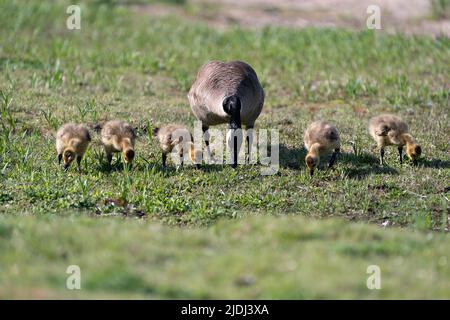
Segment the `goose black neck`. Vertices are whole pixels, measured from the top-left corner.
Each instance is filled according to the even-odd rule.
[[[240,110],[231,115],[230,124],[230,128],[233,129],[240,129],[241,127]]]
[[[240,98],[234,95],[227,98],[223,101],[223,108],[226,113],[230,115],[230,129],[240,129],[241,127],[241,117],[240,119],[241,103]]]

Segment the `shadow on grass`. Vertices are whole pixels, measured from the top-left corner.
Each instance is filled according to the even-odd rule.
[[[103,173],[121,172],[124,171],[124,165],[122,162],[118,161],[115,162],[114,162],[110,165],[106,162],[101,162],[103,163],[99,164],[99,170]],[[134,166],[131,166],[129,170],[133,170]]]
[[[41,61],[32,59],[23,59],[4,57],[0,57],[0,66],[2,66],[8,64],[13,64],[18,65],[16,64],[22,65],[27,67],[31,67],[39,69],[43,69],[44,65]]]
[[[220,172],[224,170],[224,168],[228,165],[224,164],[203,164],[198,168],[197,168],[194,166],[190,166],[190,167],[195,169],[196,170],[202,171],[207,173],[210,172]]]
[[[284,144],[280,144],[279,154],[280,158],[280,167],[299,170],[305,167],[304,162],[304,158],[306,157],[307,151],[304,147],[292,147],[294,148],[289,147]]]
[[[346,167],[345,172],[348,178],[357,180],[362,179],[369,175],[380,174],[398,174],[397,170],[389,166],[379,166],[379,159],[373,155],[369,153],[362,153],[358,155],[351,153],[342,153],[337,157],[337,162],[347,164],[351,164],[353,167]]]
[[[429,159],[431,160],[425,159],[418,159],[419,164],[418,164],[420,168],[422,166],[427,168],[444,169],[449,169],[450,167],[450,161],[446,160],[436,159]]]
[[[352,168],[345,170],[346,174],[349,179],[353,179],[360,180],[370,175],[382,174],[386,174],[397,175],[398,171],[392,167],[375,165],[377,166],[369,167],[368,166],[356,168]]]
[[[202,172],[206,173],[211,172],[219,172],[223,171],[225,167],[224,165],[204,164],[200,165],[200,167],[196,167],[195,165],[185,165],[181,167],[177,167],[176,165],[172,164],[167,164],[165,168],[160,162],[156,163],[150,163],[146,166],[139,169],[144,170],[149,170],[159,172],[165,176],[168,177],[175,175],[181,172],[194,172],[192,173],[198,172],[198,173]]]
[[[362,153],[358,155],[350,153],[344,153],[342,152],[338,154],[335,165],[344,164],[350,164],[355,167],[349,168],[345,168],[345,172],[347,173],[349,178],[360,179],[371,174],[398,174],[398,171],[388,166],[383,167],[379,166],[379,159],[370,153]],[[290,148],[283,144],[280,144],[280,167],[298,170],[302,170],[306,169],[304,162],[307,152],[307,151],[303,146],[299,148]],[[322,158],[319,166],[319,170],[329,170],[327,169],[331,154]]]

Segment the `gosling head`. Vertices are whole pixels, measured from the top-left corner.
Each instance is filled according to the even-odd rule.
[[[319,163],[319,157],[312,155],[307,155],[305,159],[306,167],[307,165],[310,175],[312,176]]]
[[[64,150],[63,154],[64,170],[67,170],[72,162],[75,158],[75,150],[71,147],[69,147]]]
[[[125,163],[126,164],[131,164],[133,161],[135,157],[135,153],[133,149],[128,149],[123,152],[123,160]]]
[[[422,151],[421,146],[415,143],[411,144],[408,144],[406,149],[406,153],[413,163],[413,165],[417,165],[418,163],[418,159],[420,158]]]

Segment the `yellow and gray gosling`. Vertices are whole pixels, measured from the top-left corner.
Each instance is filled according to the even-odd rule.
[[[329,169],[333,166],[337,155],[340,151],[340,138],[339,133],[336,127],[324,121],[319,120],[314,122],[309,125],[304,135],[304,144],[308,152],[305,158],[305,162],[311,176],[313,175],[314,171],[318,166],[322,156],[332,152],[332,155],[329,162]]]
[[[174,148],[179,154],[181,162],[181,166],[183,166],[184,154],[187,150],[189,153],[189,157],[194,164],[196,164],[197,168],[200,166],[200,162],[202,158],[202,150],[195,150],[192,136],[187,128],[177,124],[170,124],[157,128],[153,128],[153,136],[159,141],[162,151],[162,164],[164,167],[166,166],[167,154],[171,153]]]
[[[399,117],[391,114],[383,114],[370,119],[368,128],[370,134],[377,143],[378,147],[380,150],[380,165],[385,165],[384,159],[385,149],[386,146],[396,145],[398,148],[400,163],[401,165],[403,162],[403,148],[406,144],[406,153],[414,165],[417,165],[417,161],[423,151],[409,132],[407,124]]]
[[[131,164],[135,157],[135,152],[134,148],[136,136],[135,132],[131,125],[124,121],[116,120],[112,120],[105,123],[102,129],[101,134],[101,138],[107,158],[108,164],[111,165],[112,157],[112,153],[121,153],[124,164]]]
[[[62,159],[64,164],[64,170],[67,170],[74,159],[76,158],[79,172],[82,158],[91,140],[91,137],[88,129],[85,125],[81,124],[68,123],[61,126],[57,132],[56,137],[56,146],[58,157],[58,163],[60,164]]]

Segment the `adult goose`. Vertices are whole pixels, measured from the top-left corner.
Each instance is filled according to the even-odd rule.
[[[210,155],[208,130],[210,126],[218,125],[224,123],[229,123],[229,129],[227,133],[227,142],[232,153],[232,166],[237,167],[239,149],[242,142],[242,125],[246,125],[247,135],[247,162],[250,158],[253,139],[253,128],[256,120],[260,114],[263,107],[265,95],[257,76],[253,68],[245,62],[237,61],[228,62],[210,61],[205,64],[201,67],[193,84],[188,94],[190,105],[195,116],[201,123],[208,155]]]

